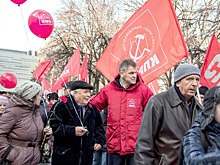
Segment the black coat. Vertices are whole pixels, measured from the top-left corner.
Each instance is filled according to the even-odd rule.
[[[83,121],[83,125],[87,127],[89,134],[81,137],[75,135],[75,126],[81,126],[80,121],[77,116],[74,109],[70,98],[69,97],[66,103],[62,102],[56,103],[51,109],[51,113],[55,112],[54,113],[50,121],[50,124],[52,128],[54,137],[54,146],[52,160],[52,165],[64,165],[62,164],[69,165],[88,165],[92,163],[94,147],[95,142],[103,146],[105,143],[104,131],[101,118],[100,113],[96,107],[90,103],[86,107],[86,109]],[[78,113],[79,115],[79,107],[76,103],[72,96],[71,97]]]

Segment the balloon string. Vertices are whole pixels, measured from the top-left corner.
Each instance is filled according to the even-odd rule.
[[[29,48],[29,50],[32,50],[31,47],[30,41],[28,37],[27,29],[26,29],[24,17],[21,6],[19,6],[21,13],[23,21],[25,31],[28,44]]]

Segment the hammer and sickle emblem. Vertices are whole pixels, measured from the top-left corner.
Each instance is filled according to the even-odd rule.
[[[135,40],[137,37],[138,41],[136,49],[134,57],[132,53],[131,54],[131,50],[132,46],[129,51],[130,56],[134,61],[135,62],[141,58],[143,57],[141,56],[143,56],[145,51],[150,52],[150,50],[145,48],[144,49],[140,56],[138,56],[138,52],[140,44],[140,41],[144,39],[146,37],[144,35],[138,34],[135,36]]]

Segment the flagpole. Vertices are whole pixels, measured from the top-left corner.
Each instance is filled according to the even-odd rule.
[[[82,122],[76,109],[71,96],[68,90],[67,90],[69,97],[73,106],[73,107],[78,119],[79,119],[81,126],[84,127],[84,126]],[[65,82],[61,74],[61,78],[64,83],[65,88],[67,89],[66,83]],[[57,69],[59,69],[55,60],[53,59],[54,62]]]

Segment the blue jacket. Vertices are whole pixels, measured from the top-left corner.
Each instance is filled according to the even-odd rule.
[[[216,109],[216,104],[212,98],[210,98],[214,95],[214,91],[212,90],[205,96],[204,103],[204,111],[198,115],[191,129],[184,135],[183,144],[184,160],[184,164],[189,165],[195,165],[220,164],[220,124],[216,122],[215,123],[214,117]],[[211,144],[208,148],[206,153],[205,151],[202,144],[200,134],[196,128],[196,127],[200,127],[201,131],[206,131],[204,132],[208,133],[209,141]],[[210,92],[212,92],[211,96],[209,96]]]

